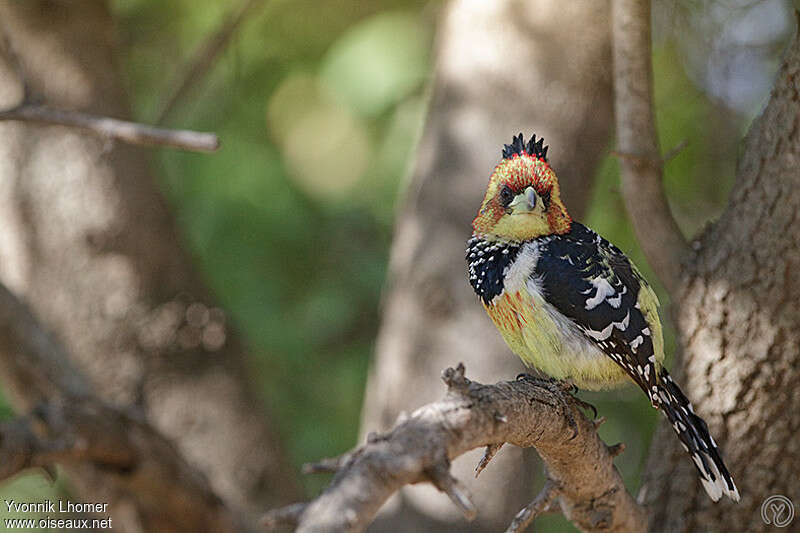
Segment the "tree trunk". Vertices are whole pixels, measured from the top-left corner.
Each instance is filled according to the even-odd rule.
[[[712,504],[701,487],[693,467],[666,424],[659,428],[651,453],[643,495],[649,506],[651,531],[756,531],[768,528],[762,520],[761,505],[769,495],[783,495],[800,504],[797,475],[800,470],[800,367],[800,234],[798,227],[800,208],[800,42],[795,36],[780,70],[769,103],[747,134],[735,184],[726,212],[694,244],[675,307],[684,348],[682,371],[678,378],[719,443],[743,498],[738,505],[728,501]],[[768,507],[767,518],[775,519]]]
[[[98,395],[114,405],[139,407],[148,421],[172,440],[188,461],[207,476],[215,491],[235,510],[252,516],[298,493],[259,402],[249,388],[243,348],[229,321],[215,304],[181,246],[180,239],[141,150],[108,142],[74,130],[8,122],[0,126],[0,279],[24,299],[67,348],[77,366],[89,376]],[[0,27],[6,34],[32,95],[52,106],[120,117],[129,113],[113,60],[113,21],[104,2],[23,1],[0,1]],[[16,74],[11,56],[0,56],[0,107],[12,107],[23,97],[22,82]],[[17,411],[32,407],[21,383],[10,392]],[[97,494],[96,479],[71,479],[84,494]],[[115,497],[106,493],[95,501],[106,501]]]
[[[580,216],[589,200],[594,169],[607,147],[611,118],[609,3],[586,0],[565,3],[549,0],[534,2],[511,1],[481,2],[458,0],[447,8],[440,31],[432,99],[405,203],[400,212],[392,251],[383,319],[366,393],[362,432],[388,428],[402,411],[410,411],[441,396],[441,383],[433,376],[463,360],[473,379],[491,382],[516,375],[522,368],[516,357],[507,349],[467,283],[463,254],[471,223],[493,166],[499,161],[501,149],[517,132],[535,133],[557,148],[548,154],[559,175],[565,200],[571,211]],[[503,530],[515,513],[532,498],[536,472],[534,460],[524,461],[522,451],[508,446],[476,482],[472,473],[481,454],[469,453],[454,465],[455,478],[466,481],[480,509],[476,522],[467,526],[447,497],[429,486],[408,487],[388,504],[371,531]]]

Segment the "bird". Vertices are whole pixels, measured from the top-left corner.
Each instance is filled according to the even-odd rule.
[[[645,392],[652,406],[664,413],[697,468],[702,486],[715,503],[724,495],[739,502],[739,493],[706,424],[664,367],[664,344],[656,294],[631,260],[616,246],[570,216],[562,200],[558,179],[547,158],[548,146],[534,135],[526,143],[521,132],[502,148],[502,158],[490,176],[484,198],[472,223],[473,232],[465,247],[469,281],[503,339],[528,367],[533,367],[554,379],[584,390],[604,390],[632,382]]]

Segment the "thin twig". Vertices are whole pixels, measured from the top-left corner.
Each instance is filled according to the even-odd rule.
[[[664,165],[679,154],[688,144],[688,140],[684,139],[677,144],[665,154],[665,155],[654,161],[649,160],[646,158],[635,154],[622,152],[617,150],[610,150],[609,155],[622,159],[627,159],[635,162],[639,164],[645,164]]]
[[[282,525],[296,526],[299,522],[300,518],[307,507],[306,503],[297,503],[284,507],[269,511],[262,517],[261,524],[268,529],[272,529]]]
[[[608,446],[609,453],[612,457],[616,457],[620,455],[625,451],[626,447],[625,443],[621,442],[616,444]]]
[[[344,465],[349,457],[349,453],[342,456],[331,458],[325,458],[316,462],[303,464],[301,471],[304,474],[327,473],[335,473]]]
[[[504,444],[505,443],[497,443],[488,445],[487,444],[484,454],[476,467],[475,472],[476,479],[494,457]]]
[[[689,144],[687,139],[683,139],[678,143],[661,158],[664,164],[668,163],[670,161],[674,158]]]
[[[623,197],[637,236],[648,261],[667,289],[673,294],[677,289],[681,273],[681,260],[689,248],[671,212],[663,190],[663,161],[669,157],[661,158],[655,124],[651,47],[650,12],[650,0],[614,0],[612,6],[612,20],[615,108],[618,153],[626,156],[620,158]]]
[[[535,499],[517,514],[507,529],[505,533],[519,533],[524,531],[536,517],[548,511],[558,495],[558,484],[548,477],[542,489]]]
[[[221,146],[216,134],[186,130],[176,130],[164,129],[133,122],[79,112],[55,109],[44,105],[24,104],[17,107],[0,112],[0,121],[7,121],[11,120],[51,125],[59,125],[86,130],[103,137],[131,144],[150,146],[164,146],[199,152],[214,152]]]
[[[435,487],[445,493],[462,513],[468,521],[472,521],[477,515],[477,510],[468,489],[457,479],[450,472],[449,460],[444,459],[427,470],[427,473]]]
[[[17,106],[0,112],[0,121],[20,121],[51,125],[59,125],[87,130],[102,137],[136,145],[172,147],[190,151],[207,152],[216,151],[220,145],[219,139],[215,134],[188,130],[176,130],[159,128],[138,123],[80,112],[55,109],[35,102],[32,94],[21,62],[4,29],[0,25],[0,49],[8,59],[23,88],[22,100]]]
[[[172,85],[172,89],[167,92],[168,96],[160,107],[155,123],[161,126],[177,104],[195,83],[204,77],[210,70],[218,57],[226,48],[231,39],[237,32],[247,15],[264,4],[264,0],[244,0],[211,36],[196,50],[188,64],[174,81]]]

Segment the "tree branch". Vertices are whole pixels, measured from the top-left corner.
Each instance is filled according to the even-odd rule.
[[[613,0],[612,19],[615,107],[617,141],[621,172],[623,197],[636,234],[648,261],[667,289],[672,293],[676,290],[681,273],[681,260],[688,251],[688,246],[672,215],[663,190],[663,160],[660,154],[655,122],[653,95],[650,19],[650,0]]]
[[[506,533],[522,533],[531,524],[536,517],[548,511],[551,507],[558,495],[558,484],[549,478],[548,478],[539,494],[532,502],[518,513],[506,531]]]
[[[348,453],[339,461],[329,460],[324,463],[326,469],[338,468],[338,472],[329,486],[320,496],[305,505],[271,511],[263,518],[266,526],[290,522],[296,524],[298,532],[351,532],[364,530],[388,497],[405,485],[429,481],[448,494],[469,520],[474,516],[475,505],[461,484],[449,474],[450,461],[475,447],[488,446],[487,455],[491,457],[499,444],[507,442],[523,447],[535,447],[546,464],[553,484],[557,485],[561,511],[582,531],[645,531],[645,513],[625,489],[608,448],[598,437],[594,424],[581,414],[574,399],[556,387],[524,380],[485,385],[466,380],[462,364],[456,369],[449,368],[442,374],[449,391],[442,400],[423,406],[384,435],[371,435],[366,444]],[[546,493],[525,509],[534,516],[555,498],[548,488]]]
[[[93,395],[85,378],[70,365],[64,351],[44,330],[29,310],[0,283],[0,378],[4,378],[4,388],[9,383],[22,383],[28,388],[10,396],[18,411],[35,404],[30,415],[0,424],[0,482],[31,467],[49,467],[59,463],[67,468],[87,468],[93,471],[94,498],[114,506],[116,501],[134,503],[141,524],[147,531],[172,531],[185,530],[221,533],[241,530],[232,514],[210,488],[206,480],[188,465],[172,444],[133,410],[106,405]]]
[[[20,301],[0,282],[0,378],[4,391],[11,394],[11,399],[19,410],[28,410],[41,403],[62,399],[66,396],[77,397],[89,395],[90,387],[85,379],[71,364],[62,347],[46,333],[26,305]]]
[[[25,103],[16,107],[0,112],[0,121],[12,120],[51,125],[59,125],[86,130],[102,137],[137,145],[170,147],[199,152],[214,152],[220,147],[219,139],[215,134],[188,130],[175,130],[159,128],[138,123],[73,111],[60,110],[37,104]]]
[[[232,516],[208,486],[207,482],[185,463],[173,446],[140,417],[130,415],[126,410],[107,406],[92,396],[41,405],[28,416],[0,424],[0,482],[29,468],[38,467],[50,468],[56,464],[68,467],[89,465],[110,481],[104,502],[114,507],[114,499],[124,494],[135,499],[140,517],[150,531],[163,530],[173,531],[177,527],[187,527],[187,521],[192,524],[191,530],[223,533],[237,530]]]
[[[0,25],[0,51],[7,57],[23,88],[21,102],[13,108],[0,111],[0,121],[19,121],[50,125],[60,125],[89,131],[101,137],[136,145],[171,147],[190,151],[207,152],[216,151],[220,145],[219,139],[215,134],[188,130],[163,129],[138,123],[75,111],[55,109],[36,102],[21,62],[4,28]],[[249,9],[246,5],[242,10],[242,15]]]
[[[265,0],[244,0],[213,34],[197,49],[191,60],[181,73],[174,81],[172,89],[167,92],[168,96],[160,107],[155,123],[159,125],[163,124],[176,105],[189,90],[191,86],[204,76],[210,70],[218,56],[224,51],[228,44],[248,15],[254,10],[263,6]]]

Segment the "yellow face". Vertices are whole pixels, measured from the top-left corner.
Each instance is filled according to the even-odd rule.
[[[501,161],[492,174],[482,205],[473,223],[474,232],[489,240],[520,242],[546,235],[564,233],[570,230],[571,220],[560,198],[560,192],[556,175],[547,163],[542,160],[527,154],[517,155]]]

